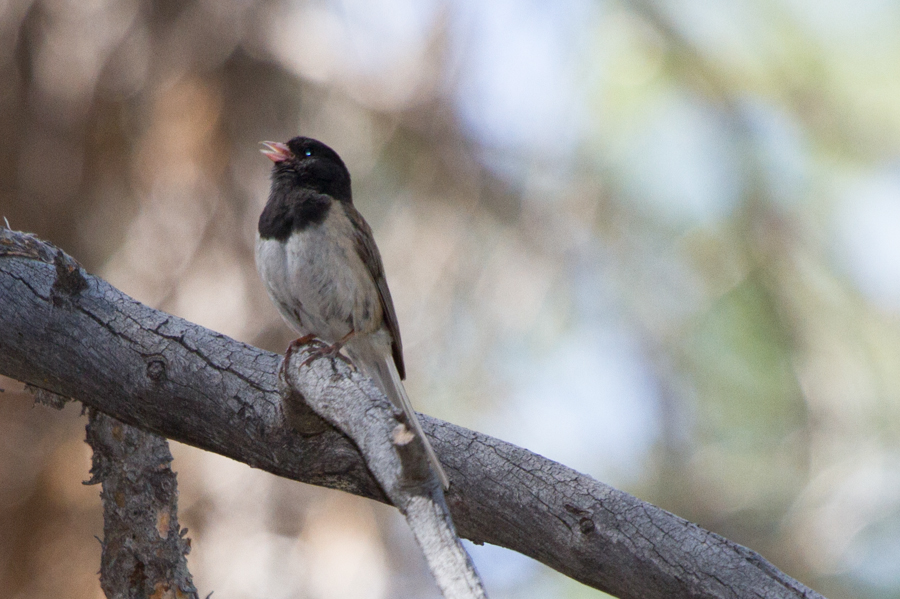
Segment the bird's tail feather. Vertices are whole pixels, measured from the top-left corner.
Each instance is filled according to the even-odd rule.
[[[420,424],[418,417],[412,406],[396,367],[392,356],[388,354],[385,358],[376,358],[375,372],[369,373],[376,381],[381,383],[383,390],[394,405],[401,408],[412,427],[416,436],[422,441],[428,458],[445,491],[449,486],[449,480]]]

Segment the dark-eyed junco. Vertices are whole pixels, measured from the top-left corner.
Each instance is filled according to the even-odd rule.
[[[370,227],[353,205],[350,174],[336,152],[318,140],[296,136],[286,143],[264,142],[262,153],[274,162],[270,195],[259,220],[256,253],[257,268],[271,298],[288,324],[302,335],[314,335],[337,349],[343,348],[356,366],[373,379],[392,402],[403,410],[416,435],[421,439],[435,471],[445,489],[449,487],[449,481],[420,425],[402,383],[405,373],[400,332],[381,258]]]

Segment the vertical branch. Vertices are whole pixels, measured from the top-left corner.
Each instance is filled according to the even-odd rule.
[[[86,440],[93,450],[92,477],[85,484],[101,483],[104,518],[100,580],[102,589],[109,599],[137,597],[184,598],[196,599],[198,595],[187,567],[185,556],[190,550],[190,541],[183,535],[188,531],[179,529],[177,514],[177,492],[176,475],[169,466],[172,457],[165,439],[129,426],[94,409],[90,409]]]
[[[424,445],[411,431],[404,417],[375,386],[373,382],[336,360],[314,360],[305,368],[303,360],[314,357],[317,348],[308,345],[298,352],[288,349],[279,374],[279,381],[287,417],[297,430],[309,429],[314,420],[309,417],[310,409],[352,439],[365,459],[369,469],[391,501],[406,518],[439,588],[446,599],[486,599],[486,592],[469,556],[461,544],[444,498],[443,488],[429,464]]]

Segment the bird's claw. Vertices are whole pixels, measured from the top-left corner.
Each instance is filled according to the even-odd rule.
[[[313,361],[318,358],[323,357],[337,358],[343,361],[352,367],[353,365],[349,358],[340,352],[342,345],[337,343],[335,344],[319,347],[309,350],[309,356],[301,363],[301,367],[307,366]]]
[[[287,348],[284,357],[284,361],[287,362],[295,351],[304,346],[308,345],[316,339],[315,334],[306,334],[292,341]]]
[[[314,343],[318,346],[307,351],[310,355],[301,363],[300,367],[308,366],[312,361],[318,358],[323,357],[337,358],[342,360],[352,368],[355,368],[353,364],[349,358],[340,352],[344,345],[354,336],[355,332],[352,329],[349,333],[333,344],[329,345],[317,338],[315,334],[306,334],[290,343],[285,353],[284,360],[285,364],[289,359],[295,350]]]

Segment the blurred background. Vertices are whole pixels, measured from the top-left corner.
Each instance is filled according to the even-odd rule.
[[[477,0],[0,0],[0,212],[14,229],[35,232],[142,302],[270,350],[281,352],[291,338],[257,280],[252,255],[256,221],[267,197],[270,162],[258,153],[260,140],[285,140],[299,133],[321,139],[341,153],[354,177],[356,204],[375,229],[403,331],[410,394],[420,411],[511,441],[614,485],[760,552],[778,567],[833,599],[900,597],[900,4],[886,0],[737,0],[731,1]],[[222,599],[439,597],[405,524],[392,509],[347,495],[285,481],[215,455],[173,443],[181,492],[180,515],[194,543],[189,562],[200,592]],[[90,465],[79,405],[58,412],[34,406],[20,384],[3,378],[0,406],[0,598],[101,597],[97,576],[102,522],[97,487],[84,487]],[[469,545],[493,598],[604,597],[512,551]]]

